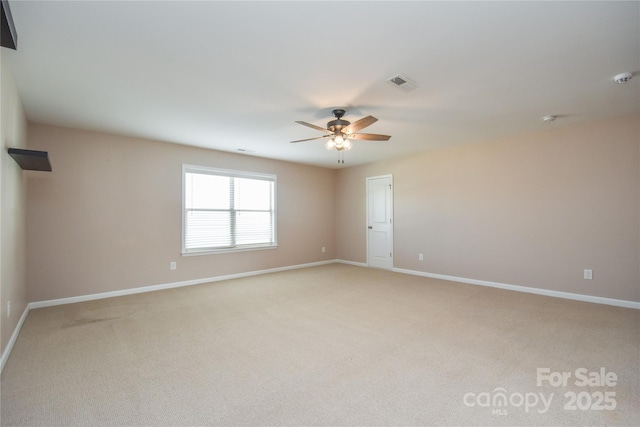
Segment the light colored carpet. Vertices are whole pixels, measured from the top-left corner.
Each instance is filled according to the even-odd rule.
[[[30,313],[3,372],[1,388],[1,425],[26,425],[470,425],[640,425],[640,311],[544,297],[339,264],[323,266],[190,287],[34,310]],[[596,373],[602,368],[617,375],[616,386],[577,386],[575,373],[580,367]],[[572,373],[566,386],[537,385],[537,368]],[[542,401],[533,407],[534,395],[552,400],[546,413]],[[577,396],[576,410],[565,409],[573,392]],[[593,409],[605,392],[612,393],[598,405],[615,409]],[[492,397],[508,396],[505,406]]]

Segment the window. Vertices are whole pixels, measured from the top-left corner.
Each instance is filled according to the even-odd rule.
[[[275,197],[276,175],[271,175],[194,166],[183,165],[183,254],[221,252],[276,247],[276,218]]]

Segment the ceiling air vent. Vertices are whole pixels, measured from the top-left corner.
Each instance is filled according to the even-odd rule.
[[[388,79],[388,83],[389,82],[395,86],[401,88],[405,90],[410,90],[414,89],[418,87],[417,84],[406,77],[400,74],[398,74]]]

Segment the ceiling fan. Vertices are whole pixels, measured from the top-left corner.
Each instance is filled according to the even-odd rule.
[[[325,143],[325,147],[329,150],[333,149],[340,151],[350,150],[352,148],[351,139],[357,140],[376,141],[388,141],[392,136],[366,133],[358,133],[358,131],[375,123],[378,119],[372,116],[367,116],[352,123],[342,119],[345,113],[345,109],[334,109],[332,113],[336,120],[328,121],[326,129],[303,121],[296,121],[296,123],[324,132],[329,132],[323,136],[293,141],[290,143],[296,143],[320,139],[331,138]]]

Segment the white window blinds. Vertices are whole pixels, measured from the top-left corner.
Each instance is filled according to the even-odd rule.
[[[183,253],[190,253],[237,250],[270,247],[276,246],[276,220],[275,195],[276,175],[270,175],[190,166],[184,165],[183,170],[184,189],[183,232]]]

